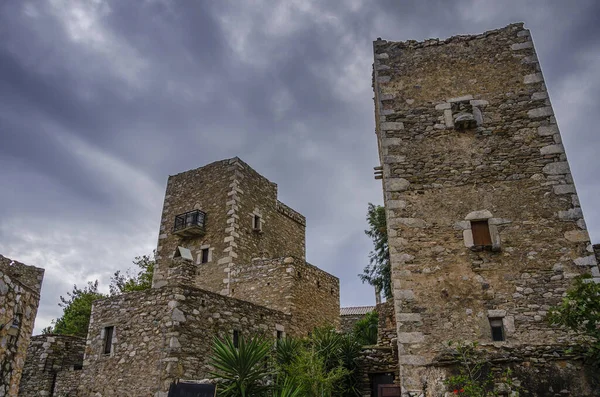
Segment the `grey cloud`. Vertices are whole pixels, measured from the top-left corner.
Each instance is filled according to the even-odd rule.
[[[252,2],[101,1],[58,1],[50,2],[3,2],[0,9],[0,184],[12,187],[0,196],[0,253],[47,269],[38,329],[59,313],[58,296],[90,277],[100,278],[105,287],[112,271],[126,268],[134,256],[149,252],[156,243],[163,190],[168,175],[237,155],[279,185],[280,199],[307,216],[307,260],[341,277],[343,305],[373,304],[373,290],[355,277],[367,263],[371,243],[363,233],[367,202],[382,202],[380,182],[373,180],[372,167],[378,164],[371,85],[372,40],[378,37],[391,40],[422,39],[480,32],[523,20],[532,31],[593,239],[600,240],[600,212],[595,204],[600,193],[598,147],[593,117],[598,111],[600,80],[596,75],[599,49],[596,45],[598,2],[581,0],[576,7],[561,1],[446,1]]]

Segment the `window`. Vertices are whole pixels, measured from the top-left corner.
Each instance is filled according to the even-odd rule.
[[[283,337],[283,331],[279,330],[277,330],[277,339],[278,341],[282,339]]]
[[[255,214],[253,217],[253,229],[256,231],[261,231],[261,218],[260,216]]]
[[[471,228],[473,236],[473,242],[474,246],[479,247],[492,247],[492,242],[488,222],[487,220],[479,220],[477,221],[471,221]]]
[[[503,324],[503,319],[501,318],[489,318],[490,325],[492,334],[492,340],[495,341],[504,341],[505,339]]]
[[[201,249],[200,256],[201,256],[200,261],[200,263],[204,264],[209,262],[209,249],[207,248],[203,248],[205,249]]]
[[[104,327],[104,354],[110,354],[112,350],[112,345],[114,330],[114,326]]]
[[[235,348],[238,348],[239,346],[239,336],[240,338],[239,331],[237,330],[233,330],[233,344]]]

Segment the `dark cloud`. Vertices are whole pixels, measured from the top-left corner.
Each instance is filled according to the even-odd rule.
[[[367,263],[371,244],[363,232],[367,202],[381,203],[381,184],[373,179],[372,167],[378,163],[374,126],[371,80],[372,40],[379,37],[391,40],[421,39],[483,32],[523,20],[531,28],[593,240],[600,240],[600,212],[595,199],[600,196],[598,177],[600,141],[592,117],[598,112],[600,53],[596,20],[600,6],[593,0],[580,0],[576,6],[562,1],[385,1],[189,2],[158,0],[140,2],[67,0],[52,0],[48,2],[17,1],[0,3],[0,178],[0,253],[47,269],[37,329],[59,314],[58,297],[75,284],[98,278],[105,287],[112,271],[126,268],[134,256],[150,252],[156,243],[162,197],[167,175],[237,155],[279,185],[280,199],[307,215],[307,260],[341,277],[343,305],[372,304],[374,294],[355,277]]]

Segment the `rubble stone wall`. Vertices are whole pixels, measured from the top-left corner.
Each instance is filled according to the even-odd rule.
[[[290,263],[295,279],[292,290],[292,303],[291,308],[292,322],[296,328],[309,332],[316,327],[327,326],[332,326],[336,329],[339,325],[340,302],[339,293],[339,279],[336,277],[302,260],[296,259]]]
[[[0,255],[0,396],[16,396],[18,392],[27,350],[32,333],[39,303],[41,287],[44,273],[43,269],[23,264]]]
[[[167,284],[169,261],[178,245],[190,249],[197,267],[195,283],[197,287],[234,297],[231,275],[239,264],[251,263],[253,259],[292,256],[305,258],[305,217],[277,200],[277,185],[259,174],[237,157],[231,159],[218,161],[197,169],[170,176],[167,184],[157,249],[157,269],[154,274],[153,286],[160,287]],[[175,216],[196,209],[206,212],[205,233],[201,236],[180,237],[173,233]],[[208,249],[208,263],[201,263],[203,249]],[[255,228],[254,216],[260,217],[260,228]]]
[[[377,346],[391,346],[393,342],[397,339],[395,314],[394,311],[394,303],[392,299],[376,306],[376,310],[378,314],[378,331]]]
[[[183,246],[191,250],[195,261],[199,263],[200,248],[207,246],[211,249],[210,262],[198,265],[197,273],[202,275],[197,281],[199,287],[219,293],[223,288],[223,279],[227,277],[223,270],[228,266],[218,261],[229,255],[223,251],[229,246],[224,240],[226,236],[227,220],[228,216],[225,207],[228,198],[233,170],[228,160],[215,162],[200,168],[173,175],[168,178],[158,239],[157,254],[157,265],[154,273],[153,286],[158,287],[166,285],[169,260],[173,255],[177,246]],[[196,209],[206,212],[205,231],[204,236],[183,238],[173,234],[175,216]]]
[[[379,40],[374,42],[374,79],[376,131],[383,174],[383,183],[394,288],[394,301],[402,380],[406,393],[420,395],[427,380],[426,368],[446,340],[475,340],[482,343],[492,341],[489,318],[501,318],[506,340],[497,344],[507,347],[545,343],[561,345],[569,341],[567,334],[546,324],[545,317],[550,306],[559,302],[574,276],[590,271],[600,282],[600,276],[559,132],[529,32],[519,23],[505,28],[472,36],[458,36],[445,40],[394,42]],[[474,244],[471,221],[486,221],[491,239],[490,250],[479,250]]]
[[[52,335],[38,335],[32,337],[27,350],[27,354],[19,389],[19,397],[30,397],[58,395],[56,387],[58,377],[62,376],[62,372],[73,372],[73,377],[78,384],[82,365],[85,346],[85,338],[54,334]]]
[[[366,315],[363,314],[355,314],[351,315],[341,315],[340,318],[340,323],[339,327],[341,332],[344,333],[352,333],[354,329],[354,325]]]
[[[257,259],[246,265],[236,265],[232,275],[231,285],[233,297],[267,307],[291,315],[294,324],[300,335],[304,336],[318,326],[337,326],[339,319],[339,279],[307,263],[303,260],[289,257],[274,259]]]
[[[275,338],[277,331],[293,332],[289,315],[208,291],[186,286],[169,286],[127,294],[95,301],[88,334],[88,340],[80,385],[78,389],[79,396],[95,395],[100,396],[132,395],[165,397],[171,382],[177,379],[189,379],[196,380],[208,377],[210,353],[214,336],[223,336],[237,330],[243,335],[262,334]],[[110,354],[104,354],[105,327],[114,326],[112,350]]]
[[[360,356],[357,360],[358,368],[357,376],[359,383],[359,388],[362,397],[370,397],[372,394],[372,377],[374,374],[393,373],[395,381],[399,380],[398,371],[398,355],[396,346],[370,346],[362,349]]]

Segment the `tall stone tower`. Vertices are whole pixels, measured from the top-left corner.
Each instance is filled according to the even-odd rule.
[[[266,179],[236,157],[214,163],[169,177],[164,202],[157,253],[158,267],[155,272],[153,282],[154,286],[164,285],[168,276],[167,259],[173,256],[178,245],[189,249],[197,268],[196,286],[225,295],[233,294],[230,277],[235,264],[249,263],[256,258],[272,258],[291,256],[300,259],[305,259],[305,217],[277,200],[277,185]]]
[[[445,341],[474,340],[493,357],[511,357],[516,376],[523,380],[522,386],[543,394],[542,388],[569,389],[572,395],[590,395],[576,361],[564,366],[569,357],[564,348],[573,341],[566,334],[546,323],[547,308],[559,302],[574,276],[590,271],[599,283],[600,276],[557,125],[530,34],[520,23],[474,36],[458,36],[443,40],[392,42],[379,39],[374,42],[374,73],[376,131],[382,171],[393,278],[402,396],[443,395],[443,379],[448,375],[440,359]]]

